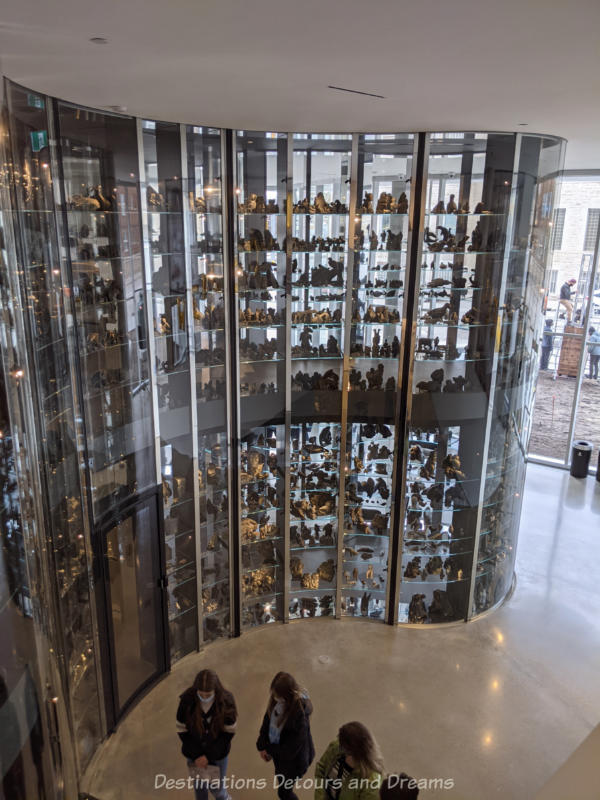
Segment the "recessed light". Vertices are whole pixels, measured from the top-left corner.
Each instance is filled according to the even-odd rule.
[[[123,105],[110,105],[106,107],[117,113],[123,113],[123,114],[127,112],[127,106]]]
[[[528,126],[528,123],[520,122],[522,123],[518,123],[520,127],[521,126]]]
[[[108,40],[104,37],[90,37],[89,41],[95,44],[102,45],[107,44]]]

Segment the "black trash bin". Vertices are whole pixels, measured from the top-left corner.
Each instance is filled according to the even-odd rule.
[[[588,476],[589,467],[593,445],[592,443],[584,440],[573,441],[571,460],[571,466],[570,473],[572,477],[579,478],[584,478]]]

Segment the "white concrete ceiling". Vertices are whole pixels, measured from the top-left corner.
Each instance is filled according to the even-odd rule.
[[[299,0],[45,0],[2,0],[0,11],[0,58],[4,74],[30,88],[93,107],[124,106],[135,116],[246,129],[296,131],[407,131],[514,130],[559,135],[569,139],[566,168],[600,168],[600,0]],[[383,95],[383,99],[332,91],[328,84]],[[90,37],[106,37],[106,45],[91,44]]]

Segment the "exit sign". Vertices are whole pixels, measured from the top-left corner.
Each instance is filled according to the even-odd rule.
[[[48,140],[47,131],[43,130],[39,131],[32,131],[30,134],[32,148],[33,152],[38,152],[44,148],[48,146]]]
[[[29,107],[40,109],[44,109],[44,102],[43,98],[38,96],[34,94],[28,93],[27,96],[27,103]]]

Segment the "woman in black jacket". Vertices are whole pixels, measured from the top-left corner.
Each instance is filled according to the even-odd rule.
[[[309,718],[313,707],[308,695],[288,672],[278,672],[270,686],[271,694],[257,742],[257,749],[265,762],[273,759],[279,800],[297,800],[297,796],[291,787],[294,780],[303,776],[314,759],[315,752],[311,734]]]
[[[218,786],[214,785],[211,778],[210,791],[217,800],[231,800],[223,782],[226,774],[228,757],[237,722],[237,710],[233,695],[224,689],[215,671],[205,669],[198,673],[192,686],[181,695],[177,716],[180,729],[179,735],[182,742],[182,753],[187,758],[189,766],[204,770],[209,766],[218,767],[220,779]],[[208,800],[208,786],[196,779],[195,791],[197,800]]]

